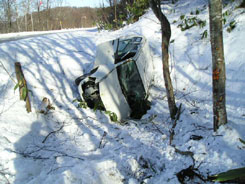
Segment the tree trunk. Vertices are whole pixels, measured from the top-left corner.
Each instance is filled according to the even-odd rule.
[[[19,15],[18,5],[17,5],[15,1],[15,5],[16,17],[16,23],[18,32],[22,31],[20,29],[20,25],[19,18],[20,20]]]
[[[7,7],[8,5],[7,9],[7,13],[9,28],[9,32],[11,32],[12,28],[12,14],[11,5],[12,5],[10,1],[10,0],[7,1]]]
[[[164,78],[166,91],[168,100],[168,104],[170,113],[171,119],[175,119],[175,114],[176,116],[177,109],[175,101],[174,93],[171,79],[170,75],[169,66],[169,51],[168,53],[169,41],[167,37],[166,37],[164,32],[162,32],[162,54],[163,72]],[[163,31],[163,29],[165,28],[162,28],[167,26],[164,24],[161,26]]]
[[[226,97],[225,88],[226,80],[225,65],[224,58],[223,39],[222,16],[222,0],[209,0],[209,7],[210,29],[211,44],[212,58],[212,69],[213,75],[212,79],[213,83],[213,122],[214,132],[218,129],[220,125],[225,124],[227,123],[226,104]]]
[[[33,16],[31,12],[31,19],[32,31],[34,31],[34,25]]]
[[[27,12],[25,15],[25,31],[28,31],[28,27],[27,16]]]
[[[114,16],[115,19],[114,20],[117,28],[117,0],[114,0],[114,14],[115,18]]]
[[[41,30],[40,22],[41,24],[40,17],[40,3],[41,2],[37,1],[37,10],[38,22],[38,26],[36,26],[37,28],[37,30]]]
[[[46,29],[49,30],[49,23],[50,15],[50,11],[49,0],[47,0],[46,11]]]
[[[240,5],[241,8],[245,8],[245,0],[243,0],[241,4]]]
[[[161,9],[160,0],[149,0],[150,5],[154,13],[161,23],[162,35],[162,57],[163,69],[163,73],[165,84],[166,91],[168,100],[168,103],[170,114],[171,119],[175,119],[175,114],[176,116],[177,109],[175,101],[174,93],[169,70],[169,53],[168,51],[170,38],[171,36],[171,29],[170,24],[166,17],[162,12]]]
[[[112,0],[109,0],[109,4],[111,8],[113,4],[112,1]]]

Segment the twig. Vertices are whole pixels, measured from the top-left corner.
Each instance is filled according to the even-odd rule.
[[[62,156],[76,159],[84,161],[85,159],[80,157],[69,155],[65,153],[62,154],[55,157],[57,158],[58,157],[62,157]],[[57,151],[52,150],[55,152]],[[57,153],[59,153],[58,151]]]
[[[102,141],[103,143],[104,138],[107,134],[108,133],[104,131],[103,135],[99,144],[99,147],[100,149],[103,148]]]
[[[17,83],[10,74],[1,61],[0,62],[3,68],[9,76],[12,81],[16,84],[17,84]]]
[[[193,162],[193,165],[195,165],[194,153],[190,151],[184,151],[180,150],[174,146],[175,152],[180,154],[184,156],[190,156]]]
[[[69,155],[61,151],[54,150],[46,148],[43,148],[42,150],[56,153],[61,154],[56,156],[55,157],[55,158],[65,156],[63,157],[68,157],[81,160],[84,161],[84,158],[71,155]]]
[[[4,178],[6,182],[6,184],[10,184],[10,182],[6,176],[6,175],[13,176],[13,175],[5,171],[8,169],[1,169],[0,172],[0,176],[1,174]],[[1,165],[0,165],[1,167],[3,166]]]
[[[179,99],[183,99],[182,98],[189,95],[198,91],[199,90],[195,90],[193,91],[192,91],[182,95],[183,96],[179,97]]]
[[[46,143],[45,142],[50,135],[58,132],[64,127],[64,123],[59,129],[51,132],[46,136],[42,142],[42,143]]]
[[[152,121],[153,126],[163,135],[165,135],[156,124]]]
[[[24,157],[25,158],[31,158],[35,160],[41,160],[50,159],[48,157],[34,156],[31,155],[31,153],[27,153],[15,151],[10,149],[8,149],[8,151],[18,154]]]
[[[57,170],[64,168],[72,168],[74,166],[65,166],[61,167],[58,167],[54,169],[51,169],[47,174],[47,175]]]
[[[0,170],[0,175],[2,175],[6,181],[7,183],[5,184],[10,184],[10,183],[7,177],[5,176],[8,175],[8,174],[1,171]]]

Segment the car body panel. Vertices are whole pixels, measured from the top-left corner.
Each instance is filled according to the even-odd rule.
[[[115,70],[113,70],[108,77],[107,77],[99,83],[100,95],[106,110],[109,111],[116,113],[118,120],[124,119],[130,116],[131,110],[124,95],[123,94],[120,85],[118,81],[117,71]]]
[[[82,79],[78,86],[78,89],[81,97],[84,101],[83,95],[84,91],[83,92],[82,86],[91,79],[95,80],[95,85],[97,85],[97,88],[90,88],[91,93],[97,89],[99,92],[100,97],[106,110],[116,113],[118,120],[123,120],[128,118],[132,112],[133,100],[133,96],[138,97],[144,101],[148,98],[148,94],[149,88],[153,79],[153,65],[152,58],[149,45],[146,39],[141,36],[137,36],[133,35],[133,36],[120,37],[120,38],[103,43],[97,46],[97,51],[94,66],[93,72],[88,74],[83,75],[86,77],[79,77]],[[127,73],[131,69],[137,70],[137,72],[129,73],[128,75],[133,75],[127,79]],[[127,95],[125,88],[129,87],[132,94]],[[132,65],[126,63],[133,62],[136,63]],[[133,90],[139,90],[139,92],[134,92]],[[131,99],[131,104],[130,106],[129,99]],[[126,74],[117,72],[126,72]],[[137,86],[135,89],[133,85]],[[131,83],[128,86],[127,83]],[[121,77],[119,81],[119,76]]]

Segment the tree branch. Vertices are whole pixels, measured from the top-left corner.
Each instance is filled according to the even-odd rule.
[[[99,147],[100,149],[104,147],[105,143],[104,145],[102,145],[104,138],[107,134],[108,133],[104,131],[103,135],[102,136],[101,140],[99,144]]]
[[[58,132],[64,127],[64,122],[63,125],[57,130],[51,132],[46,136],[42,142],[42,143],[46,143],[45,142],[50,135],[53,134],[57,133]]]
[[[1,61],[0,62],[3,68],[9,76],[12,81],[16,84],[17,84],[17,83],[10,74]]]
[[[8,151],[15,153],[24,157],[25,158],[31,158],[35,160],[41,160],[50,159],[47,157],[36,156],[30,155],[33,153],[29,153],[19,152],[14,150],[8,149]]]

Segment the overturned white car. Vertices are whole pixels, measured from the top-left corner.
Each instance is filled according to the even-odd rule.
[[[130,117],[138,119],[142,117],[150,107],[148,99],[148,94],[149,88],[153,79],[153,64],[149,46],[147,41],[144,37],[138,36],[130,36],[128,37],[121,37],[117,39],[100,44],[97,48],[97,52],[94,67],[91,72],[77,78],[75,82],[78,88],[81,98],[86,102],[89,107],[113,112],[117,115],[118,120],[124,120]]]

